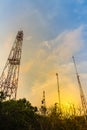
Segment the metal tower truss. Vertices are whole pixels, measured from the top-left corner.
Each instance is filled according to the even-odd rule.
[[[77,75],[78,82],[80,91],[80,94],[82,105],[85,117],[87,114],[87,105],[85,96],[83,91],[79,77],[79,75]]]
[[[22,49],[23,35],[23,31],[18,31],[15,41],[13,44],[12,48],[9,55],[6,63],[0,78],[0,91],[1,91],[5,94],[6,98],[6,100],[11,99],[16,99],[17,93],[18,84],[19,72],[20,65],[21,55]]]
[[[82,87],[79,76],[77,70],[76,63],[75,62],[74,55],[73,58],[72,56],[75,67],[77,79],[79,87],[80,93],[81,102],[84,114],[86,120],[87,112],[87,104],[86,100]]]

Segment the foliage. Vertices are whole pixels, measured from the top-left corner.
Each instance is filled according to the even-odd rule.
[[[32,107],[30,103],[25,99],[21,99],[17,101],[13,100],[7,101],[1,103],[0,118],[0,125],[1,123],[0,128],[2,130],[34,130],[34,126],[35,128],[35,130],[37,130],[37,129],[39,126],[39,124],[38,124],[35,112],[36,112],[36,107]]]
[[[48,115],[43,115],[37,114],[37,107],[33,107],[29,101],[28,101],[24,98],[25,99],[13,100],[0,102],[0,130],[81,130],[81,129],[85,123],[85,121],[83,117],[79,116],[70,116],[66,117],[62,116],[62,112],[59,111],[56,107],[52,107]]]
[[[5,93],[2,91],[0,91],[0,102],[1,102],[6,99],[6,93]]]

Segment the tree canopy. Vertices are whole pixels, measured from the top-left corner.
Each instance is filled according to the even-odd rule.
[[[3,101],[1,99],[0,104],[0,130],[81,130],[82,126],[83,128],[84,122],[85,122],[83,117],[79,117],[73,116],[72,118],[72,116],[68,118],[66,117],[62,117],[62,113],[61,113],[58,111],[56,111],[55,107],[53,107],[48,115],[42,115],[37,113],[37,107],[33,107],[30,102],[24,98],[22,99],[17,100]]]

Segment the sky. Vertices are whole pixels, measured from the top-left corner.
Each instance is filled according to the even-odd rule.
[[[70,104],[81,105],[79,90],[78,83],[76,77],[74,65],[72,59],[73,54],[76,61],[78,72],[79,73],[85,97],[87,98],[87,50],[86,52],[87,44],[87,0],[62,0],[64,1],[58,0],[1,0],[0,3],[0,72],[1,74],[5,64],[12,46],[15,40],[16,35],[18,30],[22,29],[24,33],[24,37],[22,51],[22,55],[20,72],[19,83],[17,94],[17,99],[26,97],[33,105],[40,106],[42,98],[44,89],[46,93],[46,105],[49,106],[54,105],[58,100],[56,72],[59,76],[60,95],[61,97],[61,104],[65,105]]]

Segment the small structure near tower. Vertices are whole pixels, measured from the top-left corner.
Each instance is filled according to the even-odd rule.
[[[45,95],[45,91],[43,91],[43,98],[41,102],[41,109],[40,110],[42,115],[46,115],[46,110],[47,112],[46,106]]]

